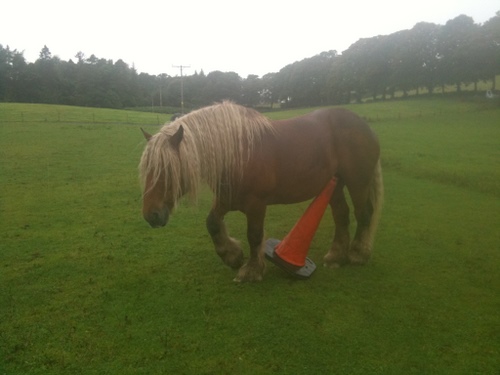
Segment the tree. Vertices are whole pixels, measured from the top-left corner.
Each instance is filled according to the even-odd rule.
[[[260,102],[260,94],[263,88],[263,84],[257,75],[249,75],[246,79],[242,81],[242,94],[241,103],[246,106],[253,107],[257,106]]]
[[[340,55],[337,59],[336,63],[332,66],[328,79],[329,95],[333,104],[346,104],[351,102],[351,96],[357,85],[355,77],[351,74],[349,65],[350,63],[348,59],[345,55]]]
[[[391,90],[399,89],[402,91],[405,97],[410,89],[417,89],[421,86],[426,86],[429,92],[432,92],[436,83],[436,79],[437,49],[436,45],[439,26],[429,23],[422,22],[417,24],[410,30],[405,30],[389,35],[390,42],[394,47],[390,59],[390,68],[391,72],[390,79]]]
[[[390,42],[390,36],[379,36],[368,39],[364,47],[365,49],[363,53],[368,55],[371,59],[362,61],[364,74],[362,75],[364,81],[363,84],[371,93],[374,100],[381,94],[384,99],[385,97],[388,82],[390,81],[391,72],[390,57],[394,55],[392,50],[394,46]]]
[[[492,90],[496,90],[496,75],[500,74],[500,11],[498,11],[495,16],[488,20],[481,28],[481,33],[483,37],[483,45],[482,62],[480,66],[480,79],[491,79],[493,83],[492,86]]]
[[[9,79],[6,100],[14,102],[25,102],[29,101],[29,95],[31,88],[28,79],[28,66],[22,52],[20,53],[14,50],[12,61],[12,66]]]
[[[438,74],[439,60],[438,45],[441,26],[436,25],[432,23],[426,23],[422,22],[417,24],[416,24],[412,30],[414,36],[413,41],[413,46],[415,53],[414,57],[415,71],[414,69],[415,79],[413,87],[418,90],[419,86],[426,86],[430,94],[432,93],[435,87],[439,82]],[[411,75],[413,71],[408,71],[407,74]]]
[[[343,52],[339,68],[334,68],[334,74],[342,76],[341,83],[343,90],[347,91],[350,98],[353,93],[356,101],[360,102],[364,94],[368,87],[367,82],[367,73],[370,59],[369,52],[369,39],[360,39]],[[339,80],[340,76],[335,79]]]
[[[7,96],[8,83],[11,78],[12,64],[13,54],[8,46],[5,49],[0,43],[0,100],[5,100]]]
[[[375,98],[393,96],[397,89],[405,93],[425,86],[431,94],[437,85],[454,84],[459,90],[462,83],[476,83],[481,80],[492,80],[495,89],[495,76],[500,74],[500,11],[495,16],[482,25],[475,24],[472,18],[462,15],[449,21],[443,26],[423,22],[416,24],[413,28],[382,36],[360,39],[340,55],[332,50],[286,65],[279,72],[265,75],[261,78],[251,74],[244,80],[235,73],[215,71],[205,75],[203,71],[184,77],[184,100],[188,108],[196,108],[227,99],[249,106],[255,106],[261,103],[272,104],[280,100],[284,106],[309,106],[348,103],[353,99],[360,101],[368,96]],[[92,55],[87,58],[81,50],[75,55],[76,61],[62,61],[44,45],[35,63],[26,63],[23,54],[0,45],[0,100],[69,104],[120,108],[138,106],[180,106],[180,78],[163,75],[153,76],[143,73],[138,75],[136,70],[121,59],[115,62]]]
[[[185,86],[186,88],[185,92],[186,102],[191,107],[200,107],[211,103],[205,98],[205,90],[207,83],[207,77],[202,69],[199,74],[197,71],[194,75],[187,77]]]
[[[45,44],[44,46],[40,52],[39,55],[39,59],[42,60],[50,60],[52,59],[52,55],[49,49]]]
[[[477,74],[473,63],[474,59],[474,43],[477,36],[478,27],[474,22],[472,18],[465,15],[461,15],[447,22],[441,29],[438,48],[438,52],[440,60],[439,65],[440,70],[439,74],[443,79],[443,83],[456,85],[458,92],[460,88],[462,82],[468,83],[477,81]]]
[[[239,103],[241,102],[241,96],[242,84],[241,79],[236,73],[232,72],[224,73],[220,71],[215,71],[208,74],[206,78],[206,85],[204,89],[204,102],[219,102],[227,99]]]
[[[32,70],[34,83],[36,81],[35,89],[33,93],[37,102],[55,104],[61,102],[62,97],[59,89],[60,81],[57,72],[57,68],[61,61],[58,57],[53,57],[48,47],[45,44],[39,55],[39,59],[35,62]]]
[[[78,64],[83,64],[85,61],[85,54],[83,52],[79,51],[75,56],[77,59],[78,60]]]
[[[286,66],[279,71],[275,78],[275,88],[279,94],[278,96],[284,105],[293,106],[291,107],[325,104],[327,103],[329,90],[328,83],[328,77],[331,69],[337,56],[337,52],[332,50],[294,63]]]
[[[272,109],[274,104],[278,99],[278,94],[276,88],[276,77],[277,73],[269,73],[265,75],[261,78],[262,88],[260,94],[260,99],[263,104],[270,105]]]

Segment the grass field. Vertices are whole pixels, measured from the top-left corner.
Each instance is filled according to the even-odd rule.
[[[141,196],[137,176],[137,165],[144,145],[139,125],[154,133],[159,119],[156,114],[64,107],[0,104],[0,374],[452,374],[498,374],[500,367],[500,252],[500,169],[500,108],[491,103],[440,99],[421,99],[409,101],[374,103],[349,107],[370,120],[382,143],[386,201],[371,264],[334,270],[319,268],[310,280],[297,282],[269,263],[263,283],[233,284],[234,272],[223,265],[214,252],[204,224],[211,196],[206,191],[196,208],[184,202],[164,229],[151,230],[140,215]],[[269,207],[266,223],[267,235],[280,239],[288,232],[308,204]],[[308,255],[319,264],[330,243],[333,223],[329,215],[325,215]],[[243,215],[232,213],[226,218],[232,234],[245,240]],[[269,113],[274,118],[285,118],[307,110]]]

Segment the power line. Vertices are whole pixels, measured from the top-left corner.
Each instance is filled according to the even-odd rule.
[[[184,99],[183,80],[183,69],[186,68],[190,68],[190,65],[172,65],[172,67],[176,68],[180,68],[181,78],[181,113],[184,114]]]

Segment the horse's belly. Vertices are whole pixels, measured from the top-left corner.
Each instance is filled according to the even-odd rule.
[[[288,204],[301,202],[312,198],[318,195],[324,188],[334,175],[331,170],[324,170],[320,173],[313,174],[305,172],[303,176],[296,176],[293,178],[284,178],[277,182],[276,189],[269,196],[268,204]]]

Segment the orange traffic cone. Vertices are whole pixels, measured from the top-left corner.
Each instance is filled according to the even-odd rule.
[[[309,278],[316,268],[314,262],[307,257],[310,245],[336,185],[336,179],[332,179],[323,190],[311,203],[305,212],[285,238],[281,241],[274,239],[270,239],[266,241],[265,255],[269,260],[294,276],[301,279]]]

